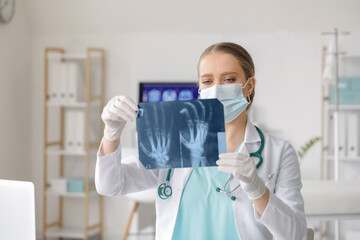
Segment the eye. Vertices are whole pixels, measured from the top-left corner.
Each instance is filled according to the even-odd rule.
[[[204,80],[203,79],[202,84],[207,85],[211,83],[211,81],[209,80]]]
[[[225,81],[226,83],[230,83],[235,82],[235,78],[226,78]]]

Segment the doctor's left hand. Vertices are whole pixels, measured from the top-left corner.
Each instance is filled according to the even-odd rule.
[[[216,163],[219,167],[217,168],[221,171],[233,174],[235,178],[237,178],[240,182],[241,186],[243,190],[248,196],[252,200],[260,198],[266,191],[266,187],[264,182],[258,175],[256,166],[252,158],[248,156],[238,152],[231,152],[229,153],[224,153],[219,155],[219,159]]]

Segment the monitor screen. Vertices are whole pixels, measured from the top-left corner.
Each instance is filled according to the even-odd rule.
[[[152,102],[167,101],[182,100],[186,100],[197,99],[199,96],[198,91],[198,87],[197,83],[193,82],[151,82],[145,83],[147,82],[143,82],[139,84],[139,102]]]

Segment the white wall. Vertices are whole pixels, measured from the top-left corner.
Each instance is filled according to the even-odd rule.
[[[49,46],[64,47],[67,51],[82,52],[88,46],[104,47],[107,51],[106,92],[107,99],[119,94],[125,94],[137,100],[137,83],[142,80],[162,80],[166,81],[187,80],[197,80],[196,66],[199,55],[210,44],[221,41],[234,41],[244,46],[254,58],[257,82],[254,106],[256,120],[276,135],[290,141],[297,149],[312,137],[320,135],[321,49],[324,40],[319,32],[330,30],[335,26],[353,33],[344,47],[359,54],[360,31],[358,10],[360,6],[359,1],[270,1],[182,1],[178,2],[160,1],[84,1],[56,1],[34,0],[27,4],[32,33],[31,52],[32,71],[31,84],[31,146],[32,177],[37,187],[37,226],[40,233],[42,224],[42,143],[43,119],[42,115],[43,87],[43,49]],[[124,198],[105,200],[105,232],[109,239],[121,235],[131,206],[129,201]],[[319,179],[320,165],[320,154],[318,145],[307,156],[302,165],[303,179]],[[123,145],[132,146],[134,125],[129,125],[122,138]]]
[[[30,157],[30,142],[31,112],[29,103],[32,101],[31,96],[31,72],[30,59],[31,35],[29,29],[26,9],[23,1],[16,2],[16,14],[10,23],[6,24],[0,24],[0,106],[1,115],[0,122],[0,150],[1,154],[0,163],[0,178],[4,179],[25,180],[31,180],[32,176],[30,169],[32,161]]]

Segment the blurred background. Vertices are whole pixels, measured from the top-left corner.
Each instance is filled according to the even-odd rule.
[[[58,202],[63,201],[63,225],[80,229],[84,227],[84,199],[88,199],[90,217],[96,219],[101,216],[97,196],[90,196],[86,193],[78,198],[59,194],[44,198],[44,179],[60,184],[62,177],[76,179],[84,175],[82,169],[89,169],[89,179],[93,174],[93,166],[96,159],[96,146],[90,151],[79,155],[68,153],[45,154],[45,132],[53,140],[62,135],[58,121],[64,109],[88,109],[86,105],[68,105],[56,102],[52,108],[45,101],[45,82],[51,81],[54,72],[60,74],[50,63],[51,59],[44,51],[48,48],[61,48],[65,53],[58,52],[58,66],[63,62],[76,63],[76,71],[83,84],[75,90],[84,93],[89,48],[100,49],[100,56],[94,56],[91,67],[92,81],[97,81],[92,89],[94,96],[101,96],[101,80],[103,75],[105,84],[103,99],[104,103],[116,95],[126,95],[139,102],[141,82],[182,83],[197,83],[197,62],[203,50],[210,45],[222,41],[235,42],[247,49],[255,62],[256,93],[250,117],[267,132],[288,141],[300,152],[307,152],[300,161],[303,181],[314,181],[333,178],[334,153],[322,151],[324,143],[331,147],[333,134],[322,129],[332,129],[332,114],[326,106],[326,97],[334,97],[334,76],[323,77],[326,66],[332,68],[336,58],[330,59],[334,52],[334,34],[323,35],[338,29],[339,75],[343,84],[353,81],[352,94],[360,94],[356,79],[360,77],[360,14],[360,2],[356,0],[343,0],[296,1],[276,0],[272,1],[246,0],[210,1],[198,0],[190,1],[138,0],[132,1],[96,0],[15,0],[15,15],[9,22],[0,24],[0,108],[1,112],[0,125],[1,139],[0,178],[34,182],[36,194],[36,217],[37,239],[43,239],[44,221],[43,214],[45,207],[48,221],[58,218]],[[154,205],[150,200],[143,204],[131,197],[122,196],[117,198],[103,198],[102,239],[120,239],[124,234],[135,200],[140,203],[130,227],[128,239],[153,239],[155,215]],[[342,112],[355,114],[355,125],[339,123],[340,131],[355,132],[356,154],[350,158],[340,154],[346,161],[340,161],[340,179],[359,181],[360,165],[359,102],[342,102],[355,107]],[[308,219],[308,223],[315,231],[316,239],[337,239],[336,221],[325,218]],[[350,219],[341,219],[339,239],[360,239],[360,221],[359,212],[353,211]],[[128,124],[121,138],[124,154],[136,154],[136,124]],[[101,99],[98,108],[91,117],[95,127],[94,142],[98,142],[101,135]],[[59,173],[57,161],[60,157],[63,167],[63,176]],[[78,160],[89,155],[89,167]],[[349,144],[346,133],[339,141]],[[86,127],[85,121],[78,121],[77,126]],[[74,238],[78,235],[63,235],[63,237]],[[47,112],[48,117],[44,118],[45,108]],[[50,84],[51,89],[59,87]],[[323,138],[323,144],[316,139]],[[46,168],[44,158],[49,162]],[[139,231],[146,234],[138,236]],[[339,200],[338,205],[345,204]]]

